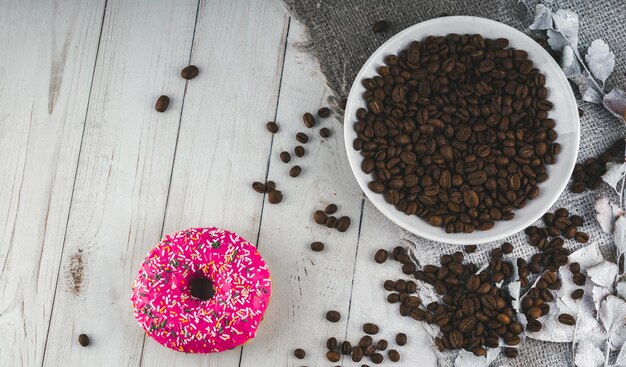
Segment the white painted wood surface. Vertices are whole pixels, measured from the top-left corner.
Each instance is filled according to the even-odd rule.
[[[397,327],[410,334],[410,344],[401,349],[402,365],[434,366],[434,355],[428,352],[427,339],[417,323],[403,321],[395,308],[386,303],[381,283],[400,274],[393,264],[375,266],[371,259],[376,248],[393,246],[400,232],[363,198],[345,157],[341,124],[334,118],[320,119],[314,130],[303,127],[302,114],[327,104],[328,93],[315,60],[295,45],[306,40],[304,28],[288,15],[279,0],[181,0],[109,0],[38,2],[11,0],[0,4],[0,173],[0,300],[0,366],[330,366],[324,357],[326,337],[358,339],[363,321],[380,322],[385,337],[391,340]],[[273,274],[274,295],[256,339],[235,350],[215,355],[187,355],[165,349],[143,334],[133,317],[129,294],[138,265],[163,234],[194,226],[218,226],[234,230],[258,245]],[[312,212],[330,203],[339,205],[338,215],[350,215],[353,224],[345,234],[313,223]],[[283,203],[274,206],[250,188],[252,181],[274,180],[284,195]],[[285,165],[277,157],[282,150],[293,152],[299,130],[310,134],[305,156]],[[185,83],[178,71],[190,61],[201,69],[200,77]],[[172,99],[169,110],[161,115],[153,110],[154,102],[161,93]],[[340,311],[343,319],[333,325],[323,317],[330,309]],[[265,130],[264,123],[275,119],[282,129],[274,137]],[[308,246],[313,240],[326,243],[325,252],[313,253]],[[85,349],[76,342],[79,333],[89,334],[92,344]],[[286,173],[296,163],[304,169],[300,177],[292,178]],[[308,351],[304,361],[292,357],[296,346]],[[318,135],[320,127],[330,127],[333,136],[324,140]],[[341,365],[356,365],[345,357]]]

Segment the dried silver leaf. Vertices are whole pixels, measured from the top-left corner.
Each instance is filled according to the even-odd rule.
[[[599,286],[594,286],[592,289],[592,297],[594,305],[594,307],[597,311],[599,309],[601,304],[611,292],[609,289]]]
[[[618,355],[613,366],[616,367],[622,367],[626,366],[626,344],[622,345],[622,346]]]
[[[544,30],[551,29],[553,24],[552,17],[552,13],[550,9],[543,4],[536,4],[534,18],[533,23],[528,27],[532,30]]]
[[[626,281],[622,280],[619,280],[616,286],[616,294],[621,298],[626,300]]]
[[[607,197],[602,197],[597,200],[595,204],[596,218],[602,230],[606,233],[613,233],[614,228],[616,219],[618,215],[623,215],[624,213],[618,206],[612,203]]]
[[[565,47],[570,45],[569,40],[560,32],[550,29],[547,30],[548,42],[549,46],[556,52],[562,52]]]
[[[626,175],[626,163],[618,163],[610,162],[606,164],[606,169],[607,169],[606,173],[602,176],[602,180],[611,186],[615,191],[618,195],[622,190],[618,186],[620,181],[624,179]]]
[[[615,226],[613,232],[614,240],[617,252],[617,259],[619,259],[622,254],[626,253],[626,216],[620,215],[615,222]]]
[[[579,90],[582,95],[582,99],[589,102],[596,103],[600,103],[603,101],[603,97],[602,92],[597,89],[596,85],[594,80],[589,76],[580,75],[571,78],[572,81],[578,86]]]
[[[626,92],[618,88],[614,88],[614,89],[604,96],[603,103],[606,108],[614,115],[622,120],[626,120]]]
[[[553,50],[558,51],[562,51],[563,47],[568,44],[576,51],[578,47],[578,39],[579,23],[578,16],[574,11],[560,9],[552,15],[554,26],[554,31],[550,30],[548,32],[549,39],[548,41]],[[559,33],[561,37],[557,37],[555,33]]]
[[[596,346],[588,340],[583,339],[579,344],[575,356],[574,361],[576,366],[583,367],[599,367],[604,365],[604,355],[602,351]]]
[[[604,83],[613,71],[615,64],[615,54],[611,52],[608,45],[602,39],[597,39],[592,42],[587,51],[585,59],[590,70],[594,77]]]
[[[478,357],[474,355],[474,354],[463,349],[460,350],[455,361],[455,367],[488,367],[495,359],[500,353],[500,347],[496,348],[487,348],[487,354],[483,357]]]
[[[564,73],[567,78],[571,78],[577,76],[582,76],[580,65],[572,47],[570,45],[567,45],[563,48],[563,52],[561,58],[561,67]]]
[[[598,286],[606,288],[612,290],[615,284],[616,279],[618,274],[618,266],[614,263],[609,261],[603,260],[603,261],[587,269],[587,274],[591,281]]]
[[[609,341],[614,349],[621,348],[626,340],[626,301],[613,295],[609,295],[601,304],[598,312],[598,316],[607,332],[608,333]]]

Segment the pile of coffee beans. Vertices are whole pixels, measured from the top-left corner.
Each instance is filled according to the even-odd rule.
[[[193,65],[189,65],[182,69],[180,74],[183,79],[188,80],[194,79],[199,74],[199,70],[197,66]],[[170,102],[170,98],[166,95],[161,95],[155,103],[155,110],[158,112],[164,112],[168,109]]]
[[[363,326],[363,332],[366,334],[361,337],[357,343],[351,343],[347,341],[340,342],[334,337],[327,338],[326,345],[327,348],[326,357],[330,362],[338,362],[341,358],[341,354],[346,355],[351,357],[352,361],[357,362],[361,362],[364,358],[368,358],[374,364],[381,364],[385,359],[383,351],[387,351],[387,358],[392,362],[398,362],[401,358],[400,353],[395,349],[388,349],[389,345],[388,341],[384,339],[374,340],[371,336],[379,333],[379,327],[373,323],[365,323]],[[403,346],[407,344],[407,336],[402,333],[398,333],[395,338],[395,341],[398,346]],[[368,367],[364,363],[362,366]]]
[[[347,231],[351,224],[351,219],[346,216],[342,216],[338,218],[332,214],[336,213],[338,207],[334,204],[330,204],[323,210],[316,210],[313,214],[313,220],[318,224],[323,225],[329,228],[336,228],[339,232],[343,232]]]
[[[496,221],[513,219],[515,208],[521,208],[540,194],[539,184],[547,179],[546,165],[555,163],[561,147],[556,141],[555,121],[547,116],[553,105],[547,98],[548,92],[545,86],[545,76],[537,70],[525,51],[510,48],[508,39],[485,39],[480,34],[466,35],[450,34],[444,37],[430,36],[421,41],[416,41],[397,55],[386,56],[377,76],[362,80],[367,108],[360,108],[356,113],[354,149],[360,151],[363,158],[361,169],[373,177],[368,189],[384,196],[386,201],[408,215],[417,215],[433,225],[455,233],[492,229]]]
[[[572,176],[573,182],[569,189],[575,193],[582,193],[587,189],[594,190],[600,187],[602,183],[602,175],[606,173],[606,163],[618,160],[620,162],[624,155],[625,143],[624,139],[619,139],[610,147],[598,157],[589,159],[582,164],[580,163],[576,164]]]
[[[272,204],[277,204],[281,202],[283,198],[282,192],[276,189],[276,184],[272,181],[268,181],[264,184],[260,182],[256,181],[252,183],[252,189],[259,193],[267,193],[268,202]]]
[[[488,267],[476,275],[478,267],[472,263],[464,263],[464,256],[462,252],[457,252],[440,256],[440,266],[427,265],[413,273],[415,278],[433,286],[436,293],[442,296],[442,302],[433,302],[424,306],[418,296],[413,295],[416,291],[416,282],[400,279],[396,281],[386,280],[383,287],[390,292],[387,297],[388,303],[399,304],[400,315],[438,326],[443,335],[434,339],[438,350],[466,349],[478,356],[486,355],[486,347],[494,348],[499,346],[501,338],[506,346],[517,346],[521,341],[519,336],[523,331],[523,325],[518,322],[509,296],[496,284],[510,278],[513,268],[511,264],[502,258],[504,253],[510,253],[513,249],[511,244],[506,243],[492,251]],[[405,266],[413,262],[403,247],[396,247],[392,252],[393,259],[402,263],[403,272],[407,273]],[[517,356],[516,352],[506,349],[504,354],[513,358]]]

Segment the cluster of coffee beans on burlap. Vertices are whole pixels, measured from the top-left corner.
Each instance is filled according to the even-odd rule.
[[[417,285],[412,281],[399,280],[395,281],[386,280],[383,287],[390,292],[386,298],[389,303],[399,304],[400,315],[438,326],[443,336],[435,338],[435,344],[440,351],[464,348],[478,356],[486,355],[486,347],[494,348],[499,346],[502,339],[505,346],[505,356],[517,357],[517,352],[513,347],[522,342],[519,336],[523,331],[523,325],[516,320],[515,312],[511,306],[511,298],[497,284],[510,278],[513,270],[512,264],[503,259],[503,254],[512,252],[513,248],[509,242],[491,252],[491,258],[487,267],[476,275],[478,268],[474,263],[464,263],[464,256],[462,252],[457,252],[440,256],[440,265],[427,265],[413,273],[415,278],[433,286],[436,293],[442,296],[442,301],[422,305],[421,299],[413,294]],[[408,269],[407,264],[414,264],[404,247],[396,247],[392,252],[392,258],[402,264],[403,272],[407,273]],[[379,250],[375,255],[375,262],[383,263],[383,250]]]
[[[507,39],[485,39],[480,35],[450,34],[444,37],[430,36],[421,41],[416,41],[397,55],[386,56],[377,76],[362,80],[367,108],[360,108],[356,113],[354,149],[359,150],[363,158],[361,169],[373,177],[368,189],[384,196],[386,201],[408,215],[417,215],[435,226],[444,227],[447,232],[467,232],[492,229],[496,221],[513,219],[515,208],[521,208],[540,193],[539,184],[547,179],[546,165],[555,163],[561,147],[556,141],[555,121],[547,116],[552,107],[545,84],[545,76],[537,70],[525,51],[511,48]]]
[[[283,195],[281,191],[275,189],[276,184],[272,181],[268,181],[264,184],[261,182],[256,181],[252,183],[252,187],[256,192],[263,193],[267,193],[268,202],[272,204],[279,204],[283,199]],[[308,128],[312,128],[316,126],[318,120],[310,113],[308,112],[303,115],[303,123]],[[302,172],[302,167],[299,165],[294,165],[288,170],[289,177],[298,177]],[[265,126],[270,133],[275,134],[280,130],[279,125],[274,121],[268,121]],[[305,132],[298,132],[295,137],[297,143],[302,144],[308,143],[309,137]],[[327,107],[322,107],[317,111],[317,116],[321,118],[326,118],[330,116],[332,111]],[[283,151],[279,155],[279,159],[284,163],[290,163],[292,160],[291,152]],[[296,145],[294,148],[294,153],[296,157],[300,158],[304,156],[306,152],[302,145]],[[329,128],[324,127],[320,129],[319,133],[322,138],[327,138],[331,136]]]
[[[619,139],[597,158],[591,158],[582,163],[576,164],[572,175],[573,184],[570,186],[570,190],[575,193],[583,193],[586,189],[595,190],[601,186],[602,182],[602,177],[606,172],[606,163],[614,161],[622,161],[624,156],[625,142],[623,139]]]

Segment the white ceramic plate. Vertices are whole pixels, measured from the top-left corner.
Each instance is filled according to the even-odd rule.
[[[579,120],[575,98],[567,80],[557,63],[539,44],[521,32],[509,26],[489,19],[467,16],[448,16],[419,23],[395,35],[374,52],[361,69],[352,86],[347,103],[344,120],[344,134],[347,153],[352,170],[359,184],[369,199],[382,213],[399,226],[419,236],[435,241],[452,244],[477,244],[499,240],[522,230],[540,218],[555,202],[566,186],[575,165],[579,144]],[[366,106],[361,94],[366,90],[361,83],[364,78],[376,76],[376,68],[383,65],[383,59],[386,55],[399,53],[415,40],[421,40],[430,35],[446,35],[450,33],[467,34],[479,33],[486,38],[507,38],[510,42],[510,47],[526,50],[537,68],[546,75],[546,87],[549,92],[548,99],[555,105],[548,115],[556,121],[557,141],[563,147],[555,164],[546,166],[549,178],[540,185],[540,194],[535,200],[530,200],[524,208],[515,211],[515,217],[509,221],[497,221],[495,227],[487,231],[478,231],[468,234],[463,233],[449,234],[442,228],[434,227],[415,215],[410,216],[406,215],[384,200],[383,195],[373,193],[367,186],[371,177],[360,170],[362,158],[359,152],[352,148],[352,142],[357,137],[353,128],[357,109]]]

